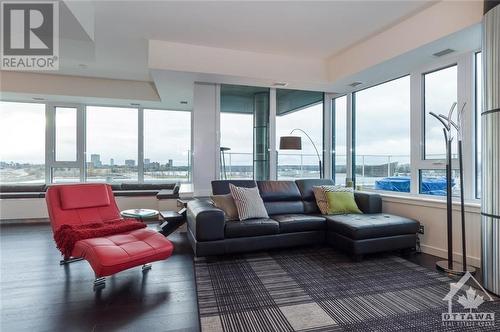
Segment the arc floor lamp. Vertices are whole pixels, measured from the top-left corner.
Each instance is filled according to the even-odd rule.
[[[314,142],[308,134],[303,130],[299,128],[294,128],[288,136],[280,136],[280,150],[302,150],[302,136],[291,136],[295,131],[299,131],[303,133],[309,140],[314,148],[318,159],[319,168],[319,172],[321,179],[323,176],[323,171],[321,158],[318,150]]]

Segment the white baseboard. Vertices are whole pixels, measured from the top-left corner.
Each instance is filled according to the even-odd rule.
[[[428,254],[447,259],[448,256],[447,251],[441,248],[439,248],[423,244],[421,244],[421,248],[422,252]],[[481,265],[481,259],[478,257],[467,256],[467,261],[468,265],[471,265],[475,267],[480,267]],[[460,253],[454,252],[453,255],[455,261],[460,262],[462,261],[462,254]]]

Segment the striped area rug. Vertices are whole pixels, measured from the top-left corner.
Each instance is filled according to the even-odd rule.
[[[466,296],[467,285],[455,295],[452,304],[452,312],[486,312],[495,314],[494,327],[489,323],[484,324],[476,323],[466,327],[461,322],[443,323],[441,314],[449,312],[448,303],[443,299],[449,291],[451,279],[433,270],[422,267],[397,256],[379,256],[356,262],[330,248],[310,248],[275,251],[247,255],[195,258],[195,269],[201,328],[203,332],[222,331],[399,331],[500,331],[500,301],[485,301],[477,310],[465,309],[457,300],[460,295]],[[478,288],[476,295],[483,294]]]

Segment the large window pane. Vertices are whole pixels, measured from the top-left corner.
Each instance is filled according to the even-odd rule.
[[[269,123],[269,88],[231,85],[221,85],[220,137],[220,145],[221,179],[250,179],[263,180],[269,177],[268,129]]]
[[[102,107],[88,106],[86,115],[87,121],[86,127],[87,139],[87,181],[95,181],[113,183],[130,182],[134,182],[138,181],[137,159],[138,155],[138,109],[126,108]]]
[[[476,106],[475,104],[476,110],[476,161],[476,198],[481,198],[481,123],[482,101],[482,57],[480,52],[475,55],[476,62],[476,66],[475,70],[476,74],[475,80],[476,86],[475,85],[476,91]]]
[[[55,107],[55,155],[56,161],[76,161],[77,157],[77,108]]]
[[[334,180],[337,185],[346,185],[347,157],[346,143],[347,135],[346,133],[347,129],[347,97],[345,96],[334,99],[333,104],[333,131],[333,168]]]
[[[8,102],[0,101],[0,183],[18,184],[39,183],[45,182],[45,104]]]
[[[457,66],[455,65],[450,67],[429,73],[424,75],[424,98],[425,126],[425,159],[446,159],[446,151],[443,132],[443,127],[440,122],[429,114],[431,112],[438,114],[442,114],[447,116],[452,104],[457,101]],[[452,153],[456,157],[456,144],[453,144]],[[457,115],[457,110],[455,110],[453,119],[456,123]]]
[[[152,110],[144,109],[144,182],[171,182],[175,181],[190,182],[190,157],[191,135],[191,113],[180,111]]]
[[[438,196],[446,196],[446,188],[447,184],[446,177],[446,171],[442,169],[437,169],[435,170],[420,170],[420,188],[419,190],[420,194],[424,194]],[[460,195],[460,185],[459,170],[452,170],[452,196],[459,197]]]
[[[309,178],[321,178],[320,174],[319,161],[323,162],[323,93],[310,91],[278,89],[277,92],[277,100],[276,137],[278,155],[277,166],[277,177],[282,180],[286,179]],[[296,136],[300,137],[301,143],[301,150],[290,150],[280,149],[280,138],[284,136]],[[315,147],[315,145],[319,154],[319,159]]]
[[[80,182],[80,170],[79,168],[71,167],[55,167],[57,168],[52,168],[52,183],[73,183]]]
[[[369,188],[394,191],[409,192],[410,184],[410,80],[409,75],[401,78],[354,93],[355,117],[355,167],[356,185]]]

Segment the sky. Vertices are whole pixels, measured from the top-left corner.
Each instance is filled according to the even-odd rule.
[[[410,156],[410,80],[408,75],[355,93],[356,115],[356,154]],[[45,104],[0,102],[0,161],[44,163],[45,116]],[[111,157],[116,164],[123,164],[125,159],[137,160],[138,122],[136,109],[87,106],[87,161],[92,153],[100,154],[102,164],[109,164]],[[186,165],[190,148],[191,132],[191,112],[151,110],[144,110],[144,157],[165,164],[172,158],[175,165]],[[247,153],[248,155],[231,155],[233,164],[251,164],[253,145],[253,123],[251,115],[227,113],[221,113],[221,146],[230,147],[232,153]],[[446,114],[451,104],[456,98],[456,66],[425,75],[425,110]],[[279,138],[290,133],[292,129],[299,128],[307,132],[321,151],[323,146],[322,115],[322,103],[276,118],[276,143],[279,150]],[[76,114],[72,109],[61,109],[57,121],[57,155],[68,159],[75,156],[76,136],[75,132]],[[430,154],[444,154],[444,145],[441,126],[436,120],[426,115],[426,151]],[[338,129],[336,154],[345,154],[345,119],[346,97],[336,99],[336,116]],[[303,151],[279,151],[279,162],[299,162],[299,157],[284,157],[285,154],[315,154],[314,148],[301,132],[293,133],[303,137]],[[316,157],[312,156],[307,158],[310,164],[315,163]]]

